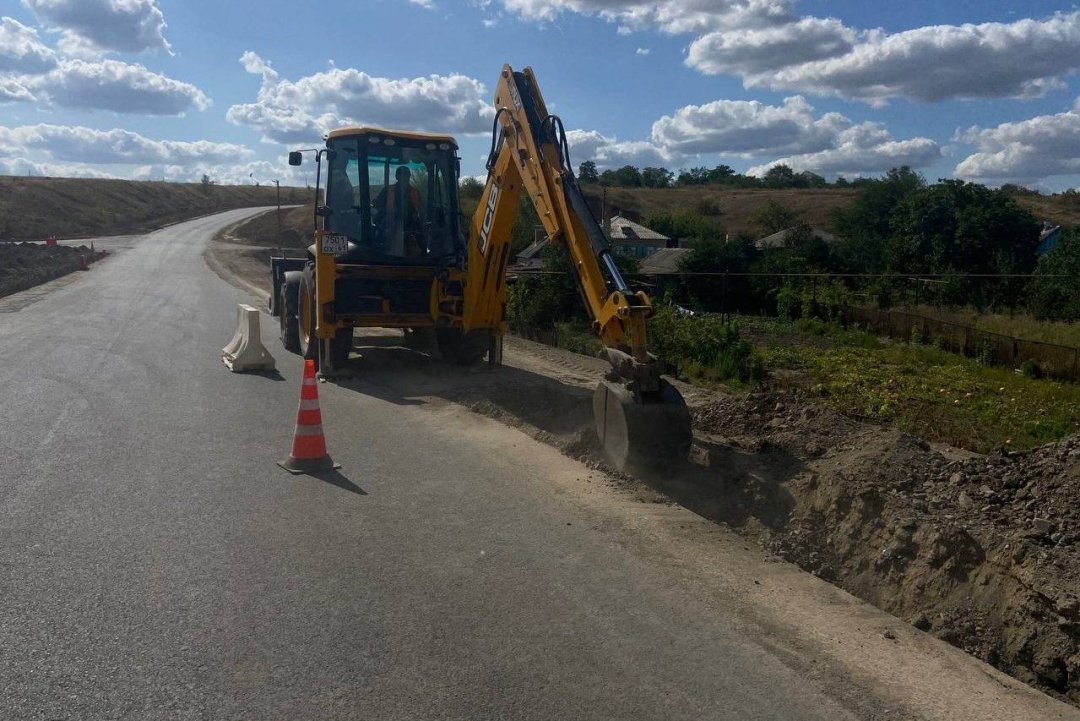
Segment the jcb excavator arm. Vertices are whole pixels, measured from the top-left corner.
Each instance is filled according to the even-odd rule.
[[[504,279],[510,251],[511,229],[517,216],[521,192],[528,194],[551,242],[566,247],[584,302],[613,369],[593,398],[597,433],[610,458],[620,467],[686,456],[691,442],[690,417],[680,394],[661,377],[659,362],[647,352],[646,321],[654,312],[647,294],[630,290],[619,272],[601,228],[593,216],[570,167],[569,152],[561,119],[549,114],[531,68],[516,73],[506,64],[500,75],[495,94],[496,113],[487,182],[470,229],[464,293],[463,329],[493,328],[502,333],[506,292]]]

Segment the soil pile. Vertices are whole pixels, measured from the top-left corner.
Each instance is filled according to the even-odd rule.
[[[0,243],[0,297],[12,294],[54,279],[79,269],[81,257],[89,264],[104,254],[100,252],[92,253],[88,247],[84,246],[73,247],[56,245],[50,246],[34,243]]]
[[[762,493],[762,474],[747,472],[732,480],[735,486],[750,484],[756,491],[742,498],[786,499],[748,510],[757,523],[742,523],[745,529],[783,557],[1033,685],[1080,704],[1080,476],[1080,436],[1027,452],[975,457],[935,450],[922,440],[900,432],[857,423],[797,397],[754,394],[746,397],[720,398],[696,409],[696,429],[762,456],[782,454],[799,462],[793,473]]]

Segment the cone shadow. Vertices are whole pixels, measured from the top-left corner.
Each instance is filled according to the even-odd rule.
[[[319,480],[349,492],[359,495],[369,495],[362,488],[358,486],[336,469],[335,469],[305,474],[311,477]]]

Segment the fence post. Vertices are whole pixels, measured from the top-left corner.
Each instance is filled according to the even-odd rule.
[[[723,322],[729,322],[730,320],[727,309],[728,305],[727,303],[728,285],[728,272],[725,270],[722,280],[721,318]]]

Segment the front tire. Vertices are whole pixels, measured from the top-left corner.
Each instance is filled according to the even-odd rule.
[[[299,326],[297,314],[298,294],[298,284],[285,282],[280,286],[277,308],[279,313],[280,337],[283,347],[288,351],[294,353],[300,353]]]
[[[299,283],[297,312],[298,322],[298,351],[305,358],[314,359],[318,365],[318,339],[315,332],[316,322],[315,309],[316,305],[314,275],[313,270],[309,267],[304,270]]]

